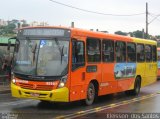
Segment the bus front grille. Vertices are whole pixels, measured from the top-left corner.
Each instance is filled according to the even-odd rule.
[[[53,90],[53,86],[51,85],[43,85],[33,84],[29,84],[19,83],[19,85],[21,88],[34,90],[38,90],[49,91]]]

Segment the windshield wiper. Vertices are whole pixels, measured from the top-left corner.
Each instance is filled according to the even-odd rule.
[[[43,75],[45,76],[40,76],[29,74],[17,72],[14,72],[15,76],[21,79],[32,81],[53,81],[61,79],[63,75],[55,76],[47,76]]]
[[[35,60],[35,56],[37,45],[37,43],[31,44],[31,48],[30,46],[31,50],[32,54],[33,52],[33,60],[32,58],[33,62],[33,65]],[[27,38],[28,42],[32,42],[31,41],[27,36],[26,40]]]
[[[64,55],[63,51],[64,49],[64,45],[61,50],[61,65],[62,63],[62,58]]]
[[[35,54],[37,46],[37,42],[36,44],[34,44],[32,49],[33,57],[33,64],[35,60]]]

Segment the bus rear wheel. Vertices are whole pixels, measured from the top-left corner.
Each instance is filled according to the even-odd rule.
[[[46,104],[50,104],[51,102],[52,101],[40,100],[40,103]]]
[[[134,89],[132,90],[125,91],[125,94],[128,95],[135,95],[135,96],[139,94],[140,92],[141,85],[141,81],[140,77],[137,77],[134,84]]]
[[[134,95],[138,95],[140,92],[141,84],[141,80],[138,76],[135,81],[134,88],[135,89],[131,90],[131,94]]]
[[[93,83],[91,82],[88,87],[87,92],[87,96],[85,100],[85,104],[87,105],[90,105],[94,102],[96,94],[95,91],[95,87]]]

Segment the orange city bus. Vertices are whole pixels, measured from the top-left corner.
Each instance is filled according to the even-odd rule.
[[[159,80],[160,76],[160,48],[157,48],[158,61],[158,73],[157,77]]]
[[[75,28],[55,27],[28,27],[20,29],[17,35],[15,48],[14,67],[12,74],[12,79],[11,86],[12,96],[19,98],[30,98],[39,100],[43,101],[64,102],[70,102],[80,100],[84,100],[87,105],[91,105],[94,101],[96,97],[103,95],[124,91],[128,94],[138,95],[141,87],[148,85],[156,81],[157,75],[157,44],[155,41],[136,38],[126,36],[122,36],[118,35],[79,29]]]

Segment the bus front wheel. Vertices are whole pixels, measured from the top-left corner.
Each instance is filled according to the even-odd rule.
[[[88,87],[87,92],[87,97],[86,95],[85,103],[86,105],[90,105],[94,102],[96,93],[95,92],[95,87],[93,83],[91,82]]]

